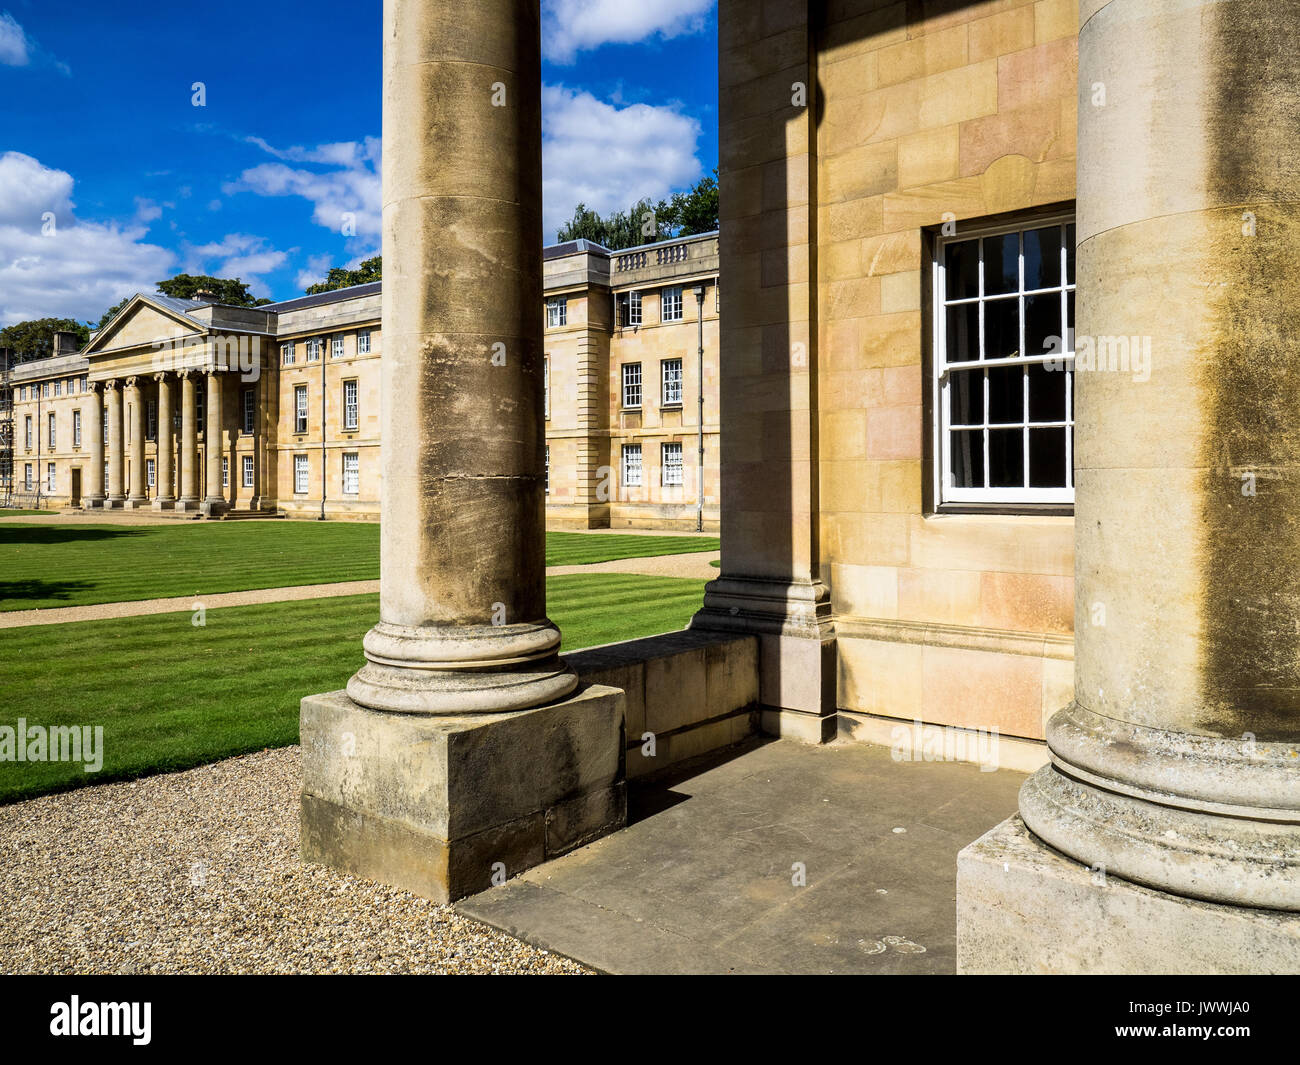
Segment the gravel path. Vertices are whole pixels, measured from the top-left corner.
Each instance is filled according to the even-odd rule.
[[[0,973],[439,973],[582,974],[586,969],[404,892],[300,862],[298,855],[299,748],[258,753],[179,773],[93,787],[0,807]]]
[[[204,595],[0,612],[0,629],[191,611],[200,601],[207,609],[374,593],[379,593],[379,580],[373,580],[261,589]],[[624,559],[594,564],[547,567],[547,575],[559,575],[610,572],[656,576],[692,577],[702,579],[716,577],[720,571],[708,561],[721,557],[717,551]]]

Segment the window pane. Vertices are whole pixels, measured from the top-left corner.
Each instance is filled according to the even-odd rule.
[[[1075,328],[1075,292],[1071,291],[1067,293],[1067,329],[1071,331]]]
[[[1021,429],[989,430],[989,487],[1024,487],[1023,453],[1023,438]]]
[[[1030,430],[1030,487],[1066,487],[1066,427]],[[1058,374],[1060,378],[1066,375]]]
[[[951,432],[951,460],[952,486],[959,488],[984,488],[983,435],[982,431]]]
[[[951,425],[983,425],[983,375],[978,372],[953,372],[949,384]]]
[[[1019,327],[1019,299],[1011,298],[986,302],[984,306],[985,322],[985,341],[984,358],[991,359],[1020,355]]]
[[[990,368],[987,372],[989,392],[989,423],[1021,423],[1023,419],[1023,370],[1020,366]]]
[[[1066,412],[1065,393],[1068,374],[1060,370],[1050,370],[1043,364],[1029,364],[1029,421],[1037,422],[1064,421]]]
[[[945,271],[947,299],[975,298],[978,294],[978,240],[971,240],[945,245]]]
[[[1019,291],[1019,234],[1014,232],[998,236],[984,238],[984,294],[1006,293]]]
[[[979,333],[979,303],[972,303],[947,308],[948,329],[946,351],[946,360],[950,362],[974,360],[979,357],[978,337]]]
[[[1069,223],[1065,228],[1066,254],[1066,266],[1067,284],[1075,284],[1075,252],[1076,228],[1074,223]]]
[[[1066,350],[1060,310],[1060,294],[1056,292],[1025,297],[1025,332],[1026,354],[1031,356],[1052,352],[1060,354]],[[1049,346],[1048,337],[1056,337],[1055,343]]]
[[[1026,290],[1060,286],[1060,225],[1041,229],[1026,231],[1024,235],[1024,269]]]

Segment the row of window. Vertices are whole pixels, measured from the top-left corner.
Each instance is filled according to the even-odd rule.
[[[82,376],[43,382],[36,384],[15,387],[15,401],[35,400],[38,396],[38,387],[41,398],[59,397],[63,395],[66,387],[66,395],[87,392],[88,380],[87,376]]]
[[[344,495],[359,495],[359,452],[343,452],[341,458],[342,491]],[[309,492],[310,478],[309,454],[301,453],[293,455],[293,490],[296,495],[304,495]]]
[[[683,401],[683,364],[680,358],[660,360],[660,394],[662,406],[674,406],[681,405]],[[643,403],[643,390],[642,363],[623,363],[622,368],[622,406],[626,409],[640,409]]]
[[[643,325],[643,309],[642,292],[635,290],[617,295],[617,318],[619,327],[638,326]],[[662,289],[660,299],[660,321],[664,323],[679,322],[684,320],[683,286],[670,286]],[[548,329],[567,325],[567,297],[549,297],[546,302],[546,321]],[[715,283],[715,312],[718,308],[719,286]]]
[[[256,415],[256,398],[254,389],[245,389],[242,394],[241,417],[241,432],[249,436],[254,432]],[[147,400],[146,405],[146,440],[155,440],[157,436],[157,406],[155,400]],[[80,448],[82,441],[81,423],[83,414],[79,408],[72,411],[72,443],[74,448]],[[48,416],[48,447],[53,450],[56,446],[56,413],[50,412]],[[24,418],[24,439],[26,448],[30,449],[33,445],[33,423],[31,414]],[[202,395],[197,395],[196,400],[196,419],[200,432],[204,426],[205,406]],[[102,413],[102,440],[107,445],[109,439],[108,410],[104,409]],[[178,430],[182,427],[182,415],[176,412],[173,416],[173,427]],[[129,443],[132,421],[127,418],[125,426],[126,437]]]
[[[321,361],[327,337],[315,337],[302,340],[306,362]],[[371,332],[368,328],[358,331],[356,335],[356,355],[366,355],[371,353]],[[345,334],[333,334],[329,338],[331,358],[345,358]],[[296,341],[281,342],[280,348],[282,365],[293,365],[296,361]]]
[[[683,448],[682,442],[666,442],[661,445],[661,462],[660,466],[662,486],[680,486],[684,484]],[[639,487],[643,485],[642,444],[627,444],[622,446],[622,482],[625,487]]]
[[[356,378],[342,382],[343,424],[343,431],[356,431],[359,427],[359,384]],[[308,433],[309,404],[307,384],[295,385],[294,394],[294,433]]]
[[[78,408],[72,412],[72,441],[73,447],[80,447],[82,440],[82,427],[81,412]],[[51,412],[47,416],[47,448],[54,451],[57,446],[57,423],[55,413]],[[34,435],[33,418],[30,414],[24,417],[24,444],[26,449],[30,450],[34,445]]]

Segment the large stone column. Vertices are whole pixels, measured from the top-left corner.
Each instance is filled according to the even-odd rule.
[[[1025,782],[1019,806],[1031,838],[1004,831],[1001,853],[986,852],[988,882],[1010,883],[1006,868],[1031,869],[1034,888],[1002,911],[1025,916],[1017,936],[1041,968],[1053,951],[1069,968],[1117,971],[1300,971],[1300,531],[1300,360],[1299,159],[1292,136],[1300,104],[1300,54],[1293,46],[1296,5],[1282,0],[1240,0],[1231,4],[1177,0],[1113,0],[1086,4],[1079,67],[1078,308],[1076,407],[1076,665],[1074,701],[1047,724],[1052,763]],[[966,852],[959,906],[977,903],[982,880]],[[1053,931],[1062,947],[1042,942],[1056,912],[1072,914],[1072,928]],[[968,955],[1002,957],[990,937],[967,941]],[[1094,368],[1084,351],[1097,336],[1106,341]],[[1111,339],[1127,340],[1128,358],[1120,362]],[[1038,840],[1080,864],[1059,862]]]
[[[228,508],[222,484],[222,462],[224,442],[222,401],[223,381],[220,370],[205,370],[206,380],[205,474],[206,492],[200,508],[205,515],[218,516]]]
[[[173,412],[171,375],[163,371],[153,376],[158,386],[157,450],[156,487],[153,509],[173,509],[176,499],[173,486],[174,482]]]
[[[363,641],[367,662],[343,691],[305,698],[300,712],[303,755],[302,843],[304,857],[443,900],[465,895],[616,828],[625,821],[622,692],[591,684],[575,694],[576,678],[557,655],[561,636],[545,613],[541,299],[540,36],[537,0],[491,0],[466,6],[449,0],[388,0],[384,7],[383,249],[387,265],[383,302],[383,471],[380,619]]]
[[[145,472],[145,403],[140,378],[133,376],[125,380],[126,390],[125,401],[127,406],[129,421],[130,491],[124,505],[128,510],[148,505],[148,498]]]
[[[494,0],[472,19],[487,35],[472,34],[463,5],[423,0],[395,0],[386,11],[386,33],[397,33],[386,53],[384,131],[384,245],[391,266],[383,294],[384,350],[382,373],[384,439],[403,443],[383,448],[380,620],[364,641],[368,663],[347,685],[353,700],[376,709],[433,713],[505,711],[535,706],[573,691],[576,677],[556,658],[561,635],[545,614],[541,278],[539,51],[536,2]]]
[[[108,413],[108,494],[105,505],[109,509],[121,508],[125,502],[124,479],[123,425],[121,384],[116,380],[109,380],[104,383],[106,404]]]
[[[182,419],[180,441],[179,471],[180,475],[179,497],[175,508],[180,511],[193,511],[198,509],[200,502],[198,493],[197,404],[196,388],[199,379],[195,370],[184,369],[177,373],[181,383],[181,405]]]
[[[84,489],[82,503],[83,509],[98,509],[104,507],[105,495],[104,473],[105,459],[105,446],[103,428],[103,401],[101,381],[89,381],[87,385],[86,402],[82,428],[83,436],[89,441],[88,456],[88,467],[84,472]]]

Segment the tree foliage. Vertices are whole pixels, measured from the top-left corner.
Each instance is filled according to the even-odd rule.
[[[16,323],[0,330],[0,346],[14,349],[13,362],[18,363],[51,356],[54,350],[54,333],[61,331],[77,333],[80,346],[84,346],[89,340],[89,326],[71,319],[43,318]]]
[[[562,242],[585,238],[613,251],[653,242],[714,231],[718,228],[719,206],[717,175],[716,169],[713,175],[704,177],[689,190],[675,193],[668,199],[653,203],[647,199],[640,200],[625,212],[616,212],[604,217],[581,202],[576,208],[572,219],[558,230],[557,239]]]
[[[374,256],[359,263],[356,269],[337,267],[330,269],[325,280],[308,286],[305,293],[311,295],[382,280],[382,256]]]

